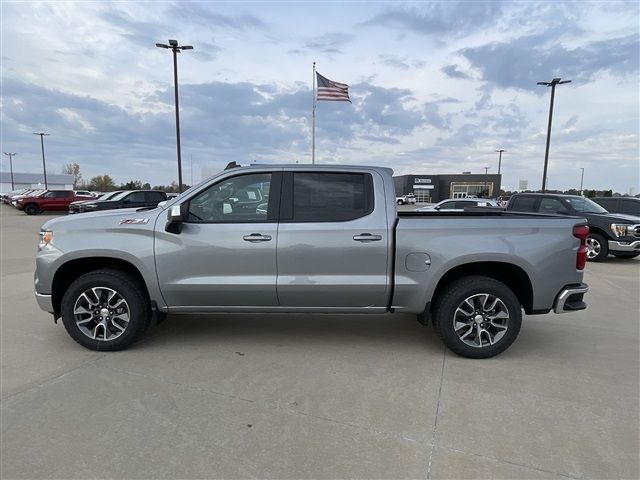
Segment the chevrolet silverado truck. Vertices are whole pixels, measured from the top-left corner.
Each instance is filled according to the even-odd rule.
[[[614,214],[610,212],[590,199],[580,196],[545,193],[519,193],[512,196],[506,209],[515,212],[533,212],[566,215],[582,216],[586,219],[589,230],[587,241],[587,260],[595,262],[603,261],[611,254],[620,259],[631,259],[640,255],[640,217],[618,213]]]
[[[520,331],[523,311],[528,315],[577,311],[586,308],[583,298],[589,287],[582,282],[588,230],[582,217],[513,213],[495,209],[454,212],[397,212],[391,168],[337,166],[255,166],[226,169],[156,209],[128,209],[90,213],[49,220],[42,228],[35,270],[35,294],[39,306],[61,320],[72,339],[93,350],[118,350],[128,346],[141,336],[150,322],[171,314],[227,312],[273,313],[412,314],[423,324],[431,323],[448,348],[464,357],[485,358],[499,354],[512,344]]]

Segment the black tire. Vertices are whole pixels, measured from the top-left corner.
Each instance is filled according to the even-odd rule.
[[[640,255],[640,253],[611,253],[616,257],[622,259],[630,259],[635,258]]]
[[[596,233],[589,233],[587,240],[587,260],[594,262],[600,262],[606,259],[609,253],[607,240],[601,235]]]
[[[27,204],[24,208],[24,212],[28,215],[34,215],[38,214],[40,210],[39,209],[36,204]]]
[[[511,346],[519,334],[522,320],[522,308],[518,299],[511,289],[504,284],[491,278],[482,276],[468,276],[452,282],[435,302],[433,314],[433,322],[434,328],[446,346],[455,353],[464,357],[478,359],[492,357],[501,353]],[[473,307],[467,307],[466,300],[471,299],[471,303],[482,302],[483,294],[488,295],[486,302],[496,298],[502,303],[494,303],[495,309],[484,311],[480,305],[480,309],[474,312]],[[464,327],[460,327],[456,331],[456,325],[463,325],[455,320],[459,319],[460,312],[459,307],[470,308],[470,315],[465,316],[465,321],[469,321],[470,330],[462,332]],[[483,320],[481,325],[478,320],[469,320],[472,318],[495,315],[496,310],[507,313],[508,318],[496,318]],[[475,336],[468,339],[469,343],[474,338],[478,340],[479,346],[470,345],[461,339],[461,335],[470,334]],[[493,324],[493,320],[498,320],[498,323],[505,323],[506,329]],[[491,337],[494,343],[488,344]],[[483,336],[486,343],[483,346]]]
[[[82,275],[71,284],[63,296],[61,306],[62,320],[66,330],[75,341],[88,349],[102,351],[114,351],[126,348],[136,341],[144,332],[149,325],[151,317],[151,308],[143,286],[134,278],[128,274],[117,270],[101,269]],[[88,336],[76,322],[78,318],[74,312],[77,302],[81,302],[81,295],[88,292],[94,288],[99,292],[104,291],[115,291],[120,298],[124,299],[129,319],[123,331],[114,328],[109,329],[109,334],[119,335],[112,339],[107,339],[107,328],[102,329],[102,338],[95,339]],[[84,313],[93,317],[84,328],[89,331],[92,326],[96,325],[94,332],[97,331],[100,338],[100,332],[97,326],[97,316],[101,305],[95,305],[95,313]],[[112,308],[106,303],[102,302],[104,307]],[[117,320],[120,324],[125,325],[123,321]],[[113,327],[114,321],[110,324]]]
[[[405,202],[401,200],[397,200],[397,204],[399,205],[403,205],[404,203]]]

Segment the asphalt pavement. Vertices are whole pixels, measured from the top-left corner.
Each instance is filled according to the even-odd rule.
[[[131,349],[113,353],[92,352],[77,345],[48,314],[39,310],[33,297],[33,272],[39,228],[51,215],[29,216],[0,204],[0,333],[1,389],[0,478],[44,478],[393,478],[639,478],[640,259],[588,264],[585,280],[590,286],[587,311],[573,314],[525,317],[518,341],[502,355],[488,360],[470,360],[456,356],[445,349],[430,328],[421,327],[412,316],[247,315],[171,316]]]

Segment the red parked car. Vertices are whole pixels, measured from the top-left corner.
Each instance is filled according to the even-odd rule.
[[[17,199],[16,208],[23,211],[29,215],[34,215],[46,211],[68,211],[70,203],[74,201],[89,200],[93,198],[89,196],[76,196],[74,192],[70,190],[50,190],[37,196],[28,196]]]

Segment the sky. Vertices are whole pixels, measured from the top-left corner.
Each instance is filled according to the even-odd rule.
[[[172,53],[154,46],[171,38],[195,48],[179,54],[180,115],[184,182],[192,183],[223,168],[228,163],[311,163],[312,62],[329,79],[348,84],[352,102],[319,102],[317,110],[316,163],[392,166],[396,174],[429,174],[498,172],[498,149],[506,150],[502,160],[503,188],[514,189],[525,179],[533,190],[541,187],[551,89],[535,83],[559,77],[573,81],[556,88],[547,188],[558,189],[579,188],[584,167],[584,188],[609,189],[623,193],[639,189],[639,2],[375,2],[19,2],[1,1],[1,151],[16,152],[14,171],[41,172],[40,138],[31,133],[44,131],[47,172],[60,173],[65,164],[77,162],[85,179],[108,173],[119,183],[135,179],[161,186],[177,179]],[[8,157],[2,156],[2,170],[8,170]]]

